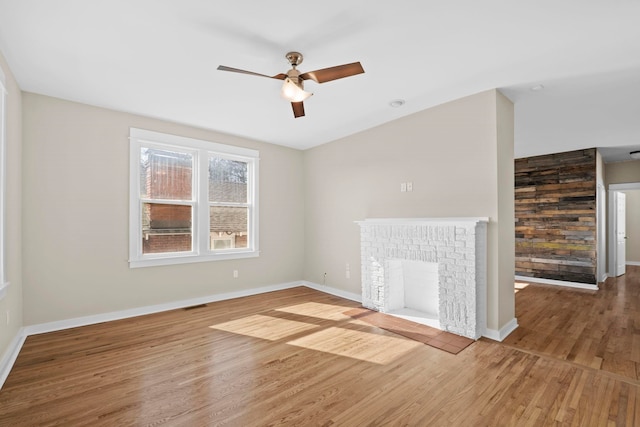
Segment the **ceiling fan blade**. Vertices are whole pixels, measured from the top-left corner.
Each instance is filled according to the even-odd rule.
[[[300,117],[305,116],[304,107],[303,102],[292,102],[291,104],[293,109],[294,117],[296,118]]]
[[[274,76],[270,76],[262,74],[244,70],[239,69],[220,65],[217,69],[222,71],[226,71],[239,73],[258,76],[276,79],[283,80],[288,76],[285,74],[278,74]]]
[[[302,74],[298,77],[304,80],[311,79],[318,83],[322,83],[363,73],[365,72],[359,61],[354,63],[346,64],[327,68],[308,72]]]

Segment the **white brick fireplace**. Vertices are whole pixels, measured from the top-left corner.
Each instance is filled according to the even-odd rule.
[[[364,307],[405,318],[473,339],[477,339],[485,333],[486,325],[487,218],[428,218],[390,219],[368,219],[358,222],[361,230],[362,302]]]

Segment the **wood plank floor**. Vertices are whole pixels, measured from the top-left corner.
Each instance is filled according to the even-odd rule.
[[[545,285],[530,285],[525,282],[516,282],[516,288],[521,288],[516,295],[516,316],[520,325],[503,343],[517,348],[531,351],[609,372],[634,380],[640,379],[640,266],[627,266],[626,274],[617,278],[610,278],[600,285],[600,291],[579,290],[568,288]]]
[[[558,425],[575,426],[640,425],[640,383],[636,378],[596,368],[589,356],[592,346],[579,339],[563,357],[557,357],[548,349],[564,347],[550,345],[545,338],[522,335],[505,345],[488,340],[478,340],[456,356],[383,330],[343,314],[359,304],[301,287],[267,294],[210,304],[205,307],[163,313],[29,337],[0,393],[0,426],[118,426],[129,425],[152,426],[269,426],[284,425],[307,426],[469,426]],[[540,316],[564,316],[563,310],[575,310],[556,295],[545,304],[557,306],[560,313],[548,314],[538,310],[531,325],[521,299],[539,286],[533,284],[516,295],[521,330],[558,330]],[[605,306],[625,317],[635,300],[622,301],[621,294],[636,295],[628,288],[640,286],[636,273],[629,273],[625,282],[606,283],[618,297]],[[607,341],[603,361],[612,353],[611,364],[621,364],[615,357],[617,350],[636,358],[633,341],[623,350],[621,340]],[[568,317],[567,334],[589,335]],[[621,329],[592,323],[588,327],[619,334]],[[611,323],[638,326],[635,318]],[[547,344],[536,349],[535,341]]]

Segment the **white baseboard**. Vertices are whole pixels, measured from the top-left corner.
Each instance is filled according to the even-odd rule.
[[[640,266],[640,262],[632,261],[626,261],[626,265],[635,266]]]
[[[307,287],[315,290],[339,297],[357,302],[361,302],[361,295],[342,290],[328,286],[315,283],[311,282],[303,281],[302,284]]]
[[[20,328],[8,347],[0,361],[0,389],[3,386],[16,360],[24,342],[27,336],[25,332],[24,328]]]
[[[609,277],[608,273],[604,273],[599,279],[599,283],[605,282],[608,277]]]
[[[303,281],[287,283],[239,291],[212,295],[162,304],[106,313],[32,325],[21,328],[11,343],[0,361],[0,389],[1,389],[12,368],[25,340],[28,336],[105,322],[133,317],[214,302],[288,289],[299,286],[306,286]]]
[[[243,297],[256,295],[264,293],[288,289],[298,286],[305,286],[304,282],[300,281],[262,287],[220,294],[217,294],[201,297],[155,305],[136,308],[125,310],[56,321],[27,326],[25,327],[26,335],[32,335],[56,331],[105,322],[134,317],[209,303]]]
[[[515,317],[499,330],[487,329],[483,336],[492,340],[501,342],[511,333],[518,327],[517,319]]]
[[[1,389],[12,368],[25,340],[28,336],[57,331],[111,321],[134,317],[214,302],[255,295],[270,292],[288,289],[299,286],[305,286],[326,293],[358,302],[362,301],[359,295],[322,285],[304,281],[293,282],[213,295],[136,308],[68,319],[31,325],[21,328],[14,338],[0,361],[0,387]]]
[[[529,282],[560,286],[575,288],[590,290],[598,290],[598,285],[575,282],[564,281],[548,279],[528,277],[524,276],[515,276],[515,280]]]

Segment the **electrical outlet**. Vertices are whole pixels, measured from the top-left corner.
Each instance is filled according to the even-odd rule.
[[[350,279],[350,271],[348,270],[346,270],[345,275],[346,279]]]
[[[239,276],[238,270],[233,270],[233,278],[238,278]]]
[[[400,184],[400,191],[402,192],[406,192],[407,190],[407,183],[404,183],[404,182]]]
[[[411,192],[413,190],[413,186],[412,182],[408,182],[406,183],[407,191],[407,192]]]

